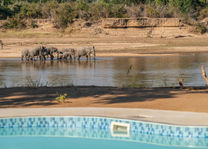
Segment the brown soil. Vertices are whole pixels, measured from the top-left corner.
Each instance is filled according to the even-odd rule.
[[[82,86],[84,87],[79,86],[77,87],[57,87],[49,88],[51,87],[28,88],[6,88],[0,89],[0,108],[16,108],[27,107],[31,108],[44,107],[108,107],[135,108],[147,108],[151,109],[172,110],[184,111],[201,112],[208,112],[208,89],[206,88],[197,89],[189,88],[184,89],[174,88],[153,88],[149,89],[137,88],[126,88],[106,87]],[[67,97],[65,103],[59,103],[56,99],[59,95],[67,92]]]

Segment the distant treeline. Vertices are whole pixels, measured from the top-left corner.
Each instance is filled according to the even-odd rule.
[[[188,20],[190,19],[195,21],[200,20],[208,16],[208,4],[207,0],[0,0],[0,20],[8,20],[0,27],[9,28],[23,28],[27,25],[25,20],[32,19],[53,19],[56,28],[65,28],[76,19],[91,20],[98,20],[102,18],[107,18],[142,17],[181,17]],[[33,21],[31,24],[32,27],[36,27],[36,25]]]

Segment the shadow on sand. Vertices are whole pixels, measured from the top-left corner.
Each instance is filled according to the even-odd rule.
[[[176,96],[181,94],[185,94],[188,89],[184,90],[177,88],[124,88],[108,87],[86,86],[71,86],[69,87],[49,87],[27,88],[22,87],[12,88],[0,88],[0,108],[18,107],[41,106],[54,106],[58,104],[56,101],[56,97],[61,94],[67,93],[69,98],[77,100],[75,99],[86,97],[90,97],[95,98],[94,104],[108,104],[108,105],[116,103],[126,103],[135,102],[152,101],[161,98],[172,98]],[[195,89],[189,90],[189,93],[208,93],[208,90],[199,90],[205,88]]]

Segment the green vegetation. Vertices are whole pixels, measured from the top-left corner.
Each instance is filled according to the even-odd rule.
[[[103,18],[110,18],[117,17],[115,18],[132,17],[181,17],[187,20],[187,18],[195,21],[195,23],[191,23],[196,25],[198,21],[203,19],[208,16],[208,2],[205,0],[0,0],[0,20],[8,20],[0,27],[5,29],[12,28],[21,29],[31,25],[31,27],[37,27],[34,23],[29,25],[26,23],[28,19],[50,19],[54,20],[54,25],[56,28],[60,28],[64,29],[76,20],[79,19],[88,21],[89,20],[93,21],[95,20],[99,20]],[[202,29],[202,33],[206,30]]]
[[[66,92],[65,94],[60,94],[57,98],[56,96],[56,100],[60,103],[65,103],[66,98],[67,96]]]

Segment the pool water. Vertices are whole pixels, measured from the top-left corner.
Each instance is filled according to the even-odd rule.
[[[208,127],[204,126],[197,126],[193,127],[187,126],[181,126],[162,124],[128,120],[94,117],[78,117],[35,117],[13,118],[0,118],[0,149],[66,149],[70,148],[75,149],[136,149],[140,148],[143,149],[179,149],[194,148],[199,149],[204,148],[208,148]],[[128,133],[123,132],[118,135],[120,133],[115,133],[111,126],[114,122],[122,124],[129,124],[130,128]]]
[[[3,149],[186,149],[190,147],[185,147],[165,146],[149,144],[134,142],[115,140],[108,140],[102,139],[100,140],[94,139],[78,138],[62,137],[4,137],[0,137],[0,148]]]

